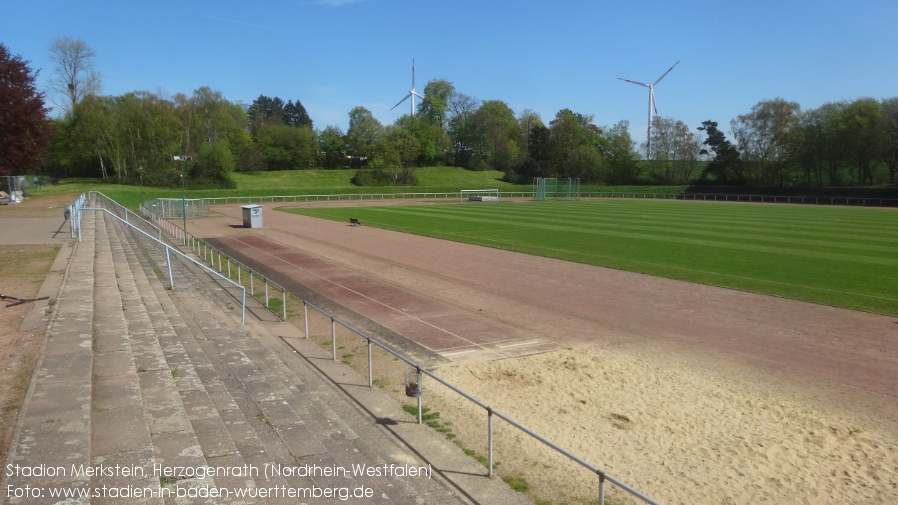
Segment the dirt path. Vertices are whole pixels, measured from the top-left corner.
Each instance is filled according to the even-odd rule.
[[[0,206],[0,294],[26,299],[55,295],[51,286],[60,279],[65,267],[65,259],[71,247],[70,229],[64,218],[64,208],[74,200],[71,196],[32,197],[19,204]],[[31,375],[45,332],[45,319],[50,301],[29,302],[7,307],[14,300],[2,300],[0,304],[0,432],[3,436],[0,461],[4,461],[15,420],[28,387]],[[55,264],[56,256],[64,256]]]

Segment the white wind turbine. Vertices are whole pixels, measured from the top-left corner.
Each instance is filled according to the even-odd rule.
[[[653,119],[658,113],[654,95],[654,86],[658,84],[665,76],[673,70],[673,68],[680,62],[679,60],[672,66],[653,83],[651,84],[620,78],[617,79],[649,88],[648,122],[647,136],[646,159],[649,160],[651,156],[651,135]]]
[[[412,87],[408,94],[405,95],[397,104],[393,106],[390,110],[392,110],[411,97],[411,110],[410,114],[414,116],[415,106],[415,97],[421,98],[423,101],[424,97],[415,91],[415,79],[414,62],[414,58],[412,61]]]

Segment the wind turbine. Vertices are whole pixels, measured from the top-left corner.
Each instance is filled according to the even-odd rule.
[[[652,84],[648,84],[641,82],[620,78],[617,79],[648,88],[649,92],[648,119],[646,158],[649,161],[651,154],[651,137],[652,125],[654,116],[658,114],[654,96],[654,86],[658,84],[664,77],[673,70],[673,68],[680,62],[679,60],[673,65]]]
[[[412,87],[408,94],[405,95],[397,104],[393,106],[390,110],[392,110],[411,97],[411,110],[410,114],[414,117],[415,106],[414,102],[416,96],[423,100],[425,98],[415,91],[415,79],[414,62],[414,58],[412,61]]]

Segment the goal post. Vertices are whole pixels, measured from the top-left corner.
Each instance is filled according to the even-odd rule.
[[[466,201],[479,202],[499,202],[500,193],[498,189],[464,189],[459,191],[459,198],[460,203],[465,203]]]
[[[533,185],[534,200],[539,201],[544,201],[548,199],[575,200],[580,200],[580,178],[535,178]]]

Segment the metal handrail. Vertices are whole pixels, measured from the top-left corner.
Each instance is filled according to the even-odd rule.
[[[800,204],[891,207],[898,206],[898,198],[881,198],[834,196],[792,195],[738,194],[706,193],[668,193],[629,191],[599,191],[581,190],[577,198],[604,198],[686,200],[745,202]],[[253,196],[212,197],[200,199],[210,205],[276,202],[318,202],[364,200],[425,199],[438,199],[445,200],[458,198],[460,192],[416,192],[412,193],[365,193]],[[531,191],[510,192],[499,191],[500,198],[533,198],[535,193]]]
[[[238,278],[237,283],[243,286],[242,270],[246,270],[250,277],[250,296],[255,298],[255,290],[253,278],[259,278],[263,283],[265,291],[265,308],[283,321],[287,321],[286,300],[287,289],[266,276],[243,263],[235,259],[203,240],[190,233],[185,231],[175,223],[157,215],[145,202],[140,207],[141,212],[151,218],[158,226],[150,224],[161,231],[163,230],[177,240],[181,241],[188,249],[214,267],[216,253],[218,257],[218,272],[224,273],[223,263],[227,265],[227,279],[231,277],[231,265],[236,266]],[[269,306],[270,299],[268,291],[269,286],[273,287],[281,292],[282,308],[281,314],[276,313]]]
[[[305,338],[309,338],[308,317],[308,307],[331,319],[331,347],[334,361],[336,361],[336,332],[335,325],[339,325],[366,340],[368,349],[368,386],[373,388],[372,345],[375,345],[414,368],[419,375],[427,375],[451,390],[485,410],[488,415],[488,469],[490,478],[494,476],[492,416],[497,416],[519,430],[539,441],[571,460],[586,468],[599,477],[599,505],[604,505],[604,484],[606,480],[646,503],[653,505],[658,505],[658,503],[592,464],[573,454],[547,439],[448,382],[395,350],[347,324],[326,311],[303,299],[305,330]],[[422,396],[418,396],[418,423],[422,424]]]
[[[170,254],[172,252],[202,269],[219,277],[238,288],[242,291],[242,305],[241,322],[245,325],[246,303],[246,288],[243,286],[232,281],[214,270],[209,268],[178,250],[130,223],[109,210],[105,208],[97,207],[88,207],[80,206],[77,210],[79,215],[77,219],[77,234],[78,242],[81,243],[81,214],[85,211],[93,211],[104,212],[145,236],[165,248],[169,282],[170,289],[174,290],[174,279],[171,267]]]

